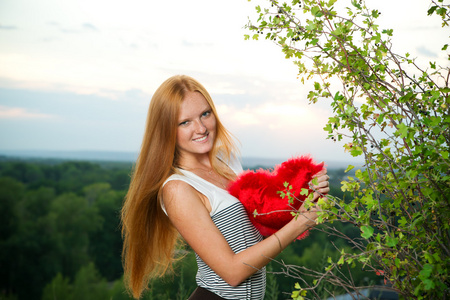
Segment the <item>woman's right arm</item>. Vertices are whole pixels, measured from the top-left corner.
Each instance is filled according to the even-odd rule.
[[[230,285],[236,286],[266,265],[302,233],[314,225],[317,214],[313,211],[308,211],[291,221],[277,232],[276,236],[272,236],[238,253],[234,253],[221,233],[213,222],[199,193],[187,183],[180,181],[170,181],[163,187],[163,200],[168,216],[181,235],[192,248],[208,266]],[[328,176],[319,174],[319,192],[324,193],[328,192]]]

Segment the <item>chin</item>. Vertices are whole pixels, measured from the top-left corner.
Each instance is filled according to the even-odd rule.
[[[213,148],[212,146],[210,147],[206,147],[202,149],[198,149],[198,153],[201,154],[205,154],[210,152]]]

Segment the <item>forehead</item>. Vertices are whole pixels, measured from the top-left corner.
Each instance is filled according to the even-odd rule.
[[[201,93],[197,92],[187,92],[181,103],[179,113],[179,119],[195,117],[202,113],[206,110],[210,109],[210,106],[205,97]]]

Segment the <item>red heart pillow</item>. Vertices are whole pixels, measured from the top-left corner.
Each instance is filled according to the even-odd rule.
[[[239,199],[244,206],[251,221],[263,236],[268,236],[276,232],[293,218],[290,212],[293,211],[293,207],[298,210],[307,196],[300,195],[301,188],[308,188],[308,184],[314,175],[323,169],[323,163],[316,164],[310,156],[300,156],[302,157],[293,158],[275,167],[272,172],[261,169],[256,172],[249,170],[240,174],[236,180],[232,182],[228,188],[228,192],[235,197]],[[277,191],[284,191],[284,182],[288,182],[294,188],[290,191],[301,201],[296,201],[292,204],[289,204],[287,198],[281,198]],[[297,238],[301,239],[306,236],[306,232]],[[256,209],[258,216],[253,214]]]

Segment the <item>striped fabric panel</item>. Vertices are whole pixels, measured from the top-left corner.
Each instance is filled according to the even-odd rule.
[[[263,299],[265,290],[266,280],[265,268],[260,270],[236,287],[230,286],[202,261],[200,257],[196,255],[198,267],[198,272],[196,278],[197,284],[202,287],[206,288],[222,297],[226,299]],[[239,201],[215,214],[212,219],[229,244],[232,250],[236,253],[240,252],[262,240],[262,237],[251,223],[242,204]]]

